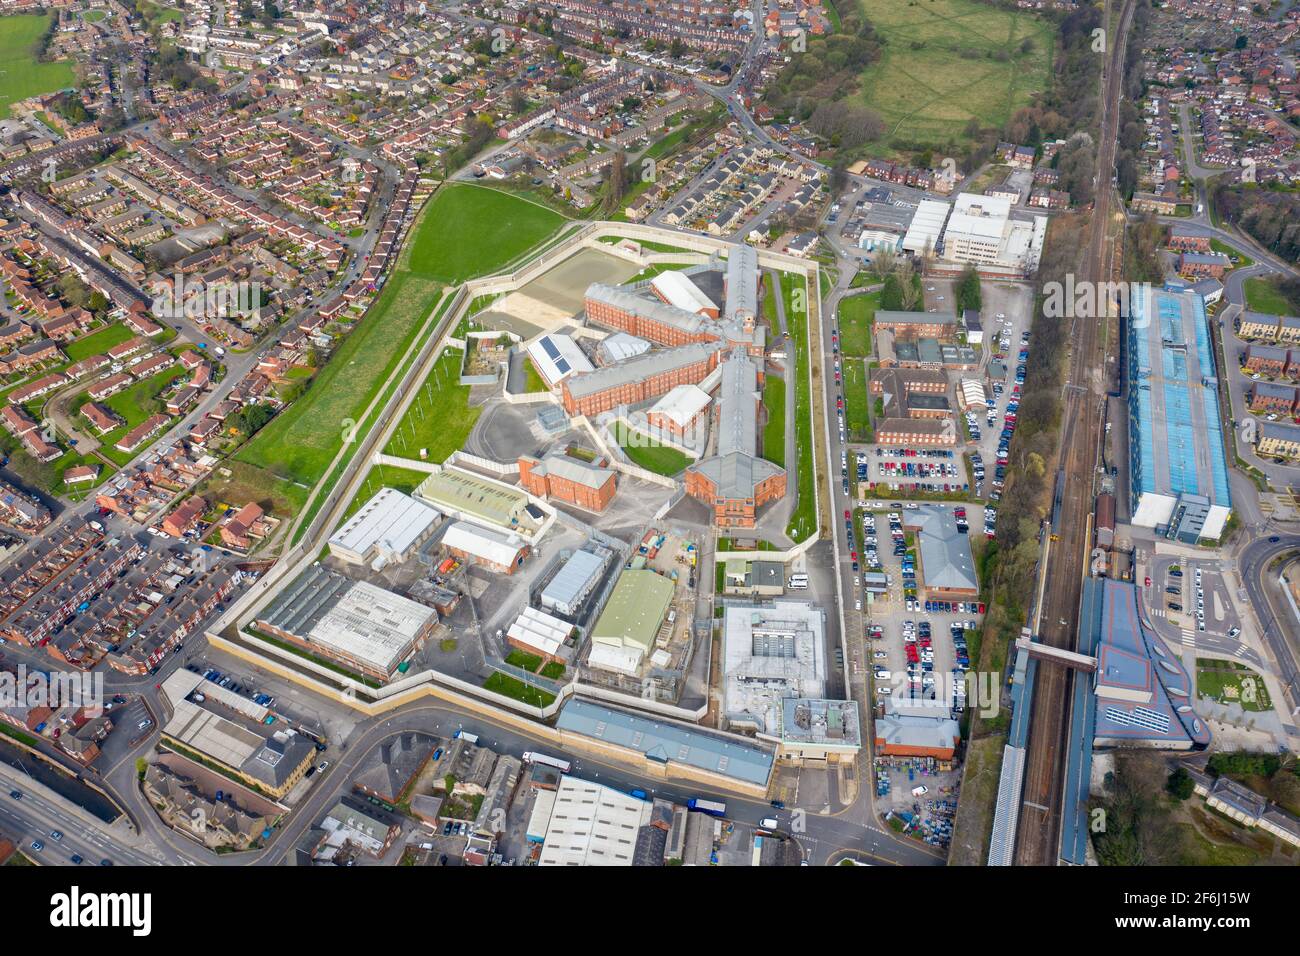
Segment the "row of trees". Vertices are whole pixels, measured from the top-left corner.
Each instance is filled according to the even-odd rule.
[[[1220,216],[1242,229],[1264,246],[1286,260],[1293,262],[1300,261],[1300,196],[1247,184],[1234,184],[1220,183],[1214,192],[1214,204]]]

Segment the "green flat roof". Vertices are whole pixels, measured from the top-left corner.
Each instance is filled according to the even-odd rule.
[[[593,640],[618,639],[624,643],[636,644],[648,653],[670,606],[675,587],[671,580],[651,570],[625,570],[619,579],[605,607],[592,632]]]

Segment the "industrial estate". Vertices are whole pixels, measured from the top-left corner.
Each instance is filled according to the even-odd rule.
[[[1299,9],[1201,0],[631,1],[0,0],[0,614],[0,862],[148,866],[1184,866],[1300,863],[1300,274]]]

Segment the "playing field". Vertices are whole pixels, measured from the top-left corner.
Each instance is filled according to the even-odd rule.
[[[8,116],[10,105],[32,96],[75,86],[75,77],[71,62],[37,62],[32,55],[32,48],[45,29],[50,18],[42,15],[0,16],[0,117]]]
[[[450,284],[498,271],[549,236],[566,221],[560,214],[528,201],[497,190],[464,183],[449,183],[440,189],[422,215],[402,266],[412,273]]]
[[[1016,109],[1029,103],[1030,95],[1048,88],[1054,37],[1051,24],[1027,12],[1001,10],[969,0],[858,0],[865,14],[885,41],[883,57],[862,75],[862,92],[868,105],[884,117],[888,130],[879,147],[887,153],[891,146],[940,146],[961,140],[971,118],[985,127],[1002,127]],[[1022,52],[1021,44],[1032,39],[1032,48]]]

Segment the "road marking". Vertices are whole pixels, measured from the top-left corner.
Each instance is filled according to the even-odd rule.
[[[1194,631],[1187,628],[1182,628],[1182,642],[1185,647],[1195,648],[1196,644],[1196,636]]]

